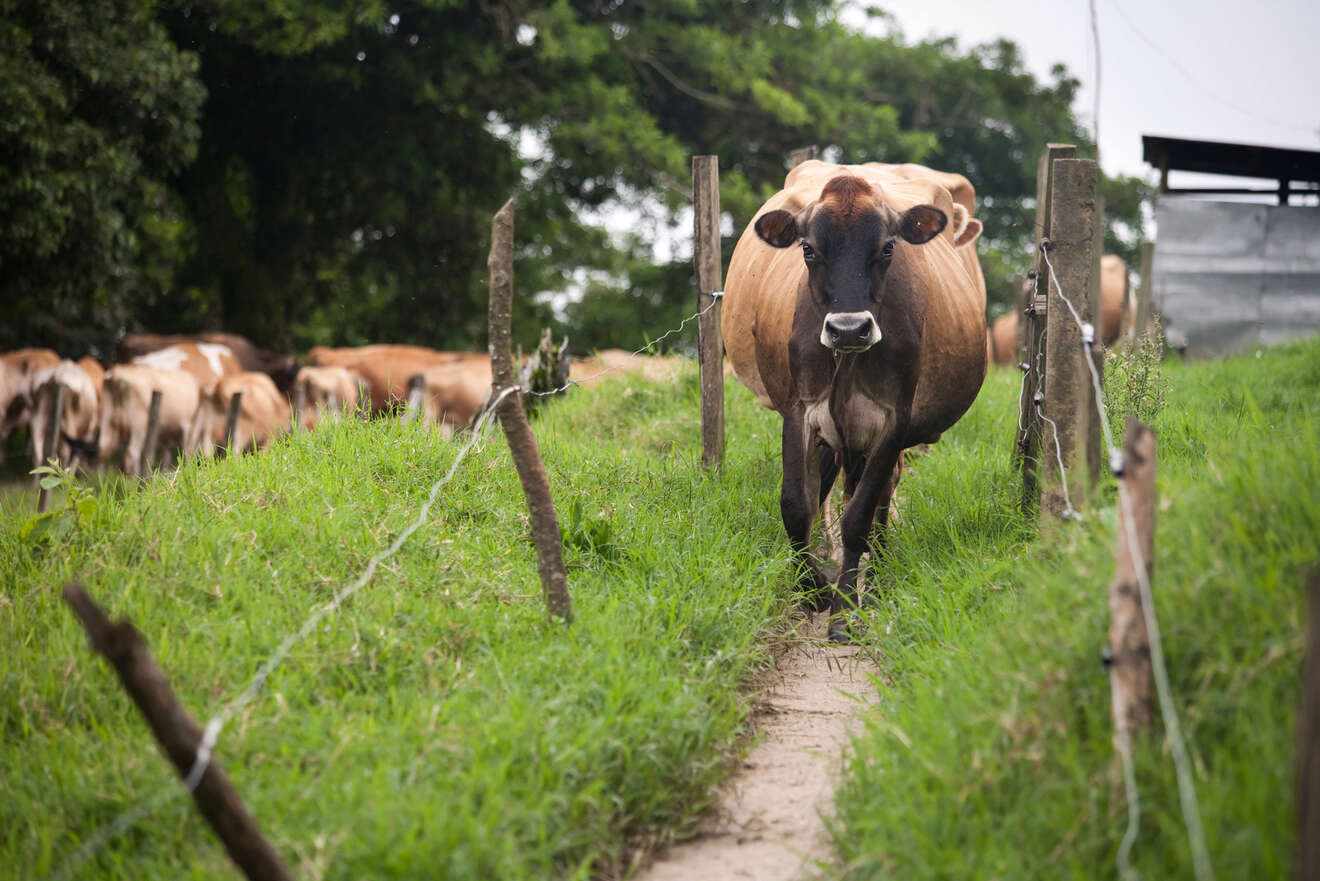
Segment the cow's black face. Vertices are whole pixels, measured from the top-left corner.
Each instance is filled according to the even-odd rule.
[[[883,336],[877,317],[887,274],[900,240],[918,246],[942,232],[948,220],[944,212],[933,205],[919,205],[900,215],[882,204],[869,185],[857,178],[835,178],[824,188],[822,199],[796,216],[782,209],[765,213],[756,223],[757,234],[769,244],[782,249],[799,243],[807,269],[812,300],[824,311],[819,342],[833,351],[848,353],[863,352],[878,344]]]

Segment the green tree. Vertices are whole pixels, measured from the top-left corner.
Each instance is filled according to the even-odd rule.
[[[200,132],[197,122],[205,93],[196,77],[197,55],[179,49],[153,17],[155,4],[144,0],[1,0],[0,5],[0,217],[0,296],[6,319],[0,323],[0,349],[36,342],[56,346],[69,355],[105,347],[136,305],[164,296],[182,247],[178,206],[163,180],[193,158]]]

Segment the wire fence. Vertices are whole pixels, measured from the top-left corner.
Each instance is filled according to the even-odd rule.
[[[683,331],[686,326],[721,303],[722,293],[718,291],[711,304],[682,320],[680,324],[629,354],[623,362],[606,368],[591,376],[573,380],[550,392],[535,392],[517,385],[510,386],[491,398],[476,419],[467,442],[460,448],[448,471],[433,484],[416,516],[385,549],[373,556],[359,575],[336,592],[330,601],[314,610],[297,630],[286,636],[241,692],[207,721],[191,768],[181,784],[173,782],[144,797],[92,832],[48,877],[52,881],[67,881],[108,844],[131,829],[145,818],[177,799],[194,791],[209,767],[220,736],[226,724],[245,708],[259,695],[270,676],[294,647],[308,636],[317,626],[370,581],[380,565],[394,555],[427,520],[442,488],[450,482],[471,450],[484,439],[486,428],[498,404],[507,396],[515,391],[544,396],[559,393],[571,387],[626,368],[631,360],[640,357],[664,340]]]
[[[1118,495],[1128,545],[1140,589],[1141,601],[1149,642],[1153,676],[1177,778],[1181,810],[1191,850],[1196,881],[1212,881],[1214,876],[1200,813],[1186,741],[1183,736],[1165,663],[1153,595],[1136,530],[1130,490],[1125,479],[1124,453],[1115,446],[1103,393],[1101,378],[1092,355],[1095,337],[1095,328],[1084,320],[1060,284],[1046,247],[1041,252],[1053,286],[1081,332],[1083,352],[1082,359],[1086,363],[1093,385],[1095,405],[1109,457],[1110,469],[1117,481]],[[1128,879],[1137,876],[1130,862],[1130,853],[1139,829],[1139,794],[1133,769],[1130,740],[1122,733],[1119,749],[1122,762],[1128,808],[1128,826],[1117,853],[1116,859],[1121,876]],[[1066,500],[1068,483],[1056,429],[1055,449]],[[1038,390],[1034,399],[1039,413],[1041,398]],[[1079,519],[1068,500],[1065,516],[1070,512]]]

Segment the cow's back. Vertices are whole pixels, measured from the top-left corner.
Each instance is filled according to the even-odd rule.
[[[735,248],[727,276],[722,317],[726,350],[736,375],[765,405],[783,411],[794,404],[789,366],[789,345],[797,299],[807,283],[807,269],[798,248],[775,248],[762,241],[754,229],[756,220],[766,212],[780,208],[795,213],[817,199],[828,180],[845,174],[861,177],[883,192],[887,206],[900,213],[919,204],[933,204],[953,219],[955,199],[945,184],[953,185],[969,217],[975,195],[965,177],[910,165],[869,164],[839,167],[815,161],[800,164],[787,176],[785,188],[771,197],[748,224]],[[924,291],[925,315],[919,376],[910,424],[910,439],[914,443],[932,439],[964,414],[978,393],[986,371],[985,284],[973,244],[955,248],[955,227],[951,222],[942,233],[923,245],[905,247],[899,252],[909,275]]]

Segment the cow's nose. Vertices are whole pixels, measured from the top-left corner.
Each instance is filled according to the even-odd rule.
[[[828,348],[838,351],[854,352],[867,350],[880,341],[882,334],[871,313],[866,311],[845,313],[830,313],[825,318],[821,334],[821,343]]]

